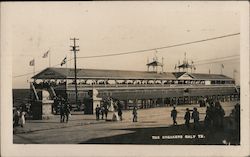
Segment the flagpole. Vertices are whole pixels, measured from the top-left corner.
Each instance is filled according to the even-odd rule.
[[[223,66],[225,65],[221,64],[221,76],[223,73],[222,69],[225,67]]]
[[[221,66],[221,76],[222,74],[222,64]]]

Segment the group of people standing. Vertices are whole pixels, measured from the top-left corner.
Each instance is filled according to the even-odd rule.
[[[114,105],[113,106],[113,110],[112,108],[113,114],[111,120],[114,121],[122,121],[123,119],[122,105],[120,101],[118,99]],[[105,116],[105,120],[107,120],[108,112],[109,112],[108,105],[104,103],[104,104],[99,107],[99,105],[96,106],[95,111],[96,116],[96,120],[100,120],[100,115],[102,120],[104,119],[104,114]],[[133,122],[137,122],[137,107],[134,107],[132,111],[133,121]]]
[[[216,102],[210,101],[208,104],[206,111],[206,114],[204,122],[205,126],[207,129],[214,128],[219,129],[223,129],[224,125],[223,121],[224,121],[225,112],[221,105],[219,101],[214,101]]]
[[[198,130],[199,128],[199,124],[200,126],[199,121],[199,113],[196,107],[194,107],[193,109],[192,116],[189,109],[190,108],[186,108],[186,112],[184,118],[186,127],[189,128],[190,128],[190,119],[193,119],[194,123],[194,130]]]
[[[106,105],[103,105],[99,107],[99,105],[97,105],[96,109],[95,107],[96,120],[99,120],[100,118],[100,114],[101,116],[102,121],[104,118],[104,114],[105,116],[106,121],[107,119],[108,113],[108,109]]]
[[[27,108],[26,108],[25,104],[20,104],[22,105],[18,108],[14,110],[13,119],[13,127],[16,127],[20,125],[22,127],[24,127],[25,123],[25,116],[27,112]]]
[[[57,99],[58,104],[60,109],[60,121],[61,123],[65,122],[67,123],[69,119],[70,113],[70,107],[66,100],[61,96],[60,95]]]
[[[189,109],[190,108],[186,108],[186,112],[184,116],[185,124],[187,128],[190,128],[190,120],[193,119],[194,121],[194,130],[198,130],[199,128],[199,113],[196,107],[195,106],[191,115],[191,113]],[[171,116],[173,120],[173,125],[177,125],[177,120],[176,122],[177,116],[177,112],[176,107],[173,107],[172,111],[171,112]]]
[[[219,129],[223,129],[224,125],[223,121],[224,121],[225,112],[221,105],[219,101],[208,101],[208,105],[206,111],[206,115],[204,121],[204,125],[206,129],[213,128]],[[190,128],[190,120],[193,119],[194,125],[193,129],[195,130],[199,130],[200,126],[199,119],[200,121],[199,113],[196,107],[194,107],[192,111],[192,114],[189,108],[186,108],[186,111],[184,116],[185,124],[187,128]],[[173,107],[173,109],[171,112],[171,116],[173,120],[173,125],[177,125],[177,120],[176,122],[177,115],[177,111],[175,107]]]

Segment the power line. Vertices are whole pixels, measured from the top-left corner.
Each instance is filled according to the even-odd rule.
[[[203,63],[194,64],[195,66],[200,65],[204,65],[214,63],[218,63],[230,61],[234,60],[238,60],[240,58],[230,58],[232,59],[222,60],[214,61]]]
[[[208,64],[215,63],[224,62],[234,60],[240,59],[238,58],[231,58],[224,60],[213,61],[213,60],[217,59],[215,60],[219,59],[217,58],[213,59],[208,59],[211,60],[210,62],[200,63],[194,64],[195,66]],[[12,78],[15,78],[21,77],[33,74],[33,72],[29,72],[31,73],[21,74],[23,75],[17,75]],[[52,67],[54,67],[59,65],[61,64],[57,64]],[[41,69],[40,71],[36,71],[36,73],[39,72],[43,71]],[[226,57],[223,57],[224,59],[230,57],[230,56]],[[197,61],[195,62],[199,62],[201,61]],[[201,60],[204,61],[206,60]]]
[[[212,38],[208,38],[201,40],[194,41],[190,42],[183,43],[171,45],[161,47],[146,49],[141,50],[133,51],[118,53],[114,53],[102,55],[96,55],[90,56],[78,57],[78,59],[81,58],[94,58],[107,57],[123,55],[139,53],[143,53],[144,52],[157,50],[161,49],[165,49],[169,48],[176,47],[198,43],[207,41],[219,39],[229,37],[238,35],[241,33],[236,33],[232,34],[229,34],[221,36],[214,37]]]
[[[198,43],[208,41],[224,38],[238,35],[241,33],[235,33],[233,34],[229,34],[221,36],[219,36],[211,38],[207,38],[202,40],[198,40],[190,42],[188,42],[177,44],[160,47],[147,49],[140,50],[134,51],[133,51],[118,53],[114,53],[102,55],[85,56],[83,57],[77,57],[77,59],[86,58],[95,58],[106,57],[117,56],[131,54],[139,53],[143,53],[148,51],[152,51],[162,49],[164,49],[176,47]],[[26,76],[31,74],[34,72],[30,73],[32,72],[24,74],[13,76],[13,78],[16,78]],[[51,67],[54,67],[59,65],[61,64],[57,64],[53,66]],[[68,60],[67,61],[67,62],[72,60],[74,59],[70,59]],[[41,70],[39,71],[35,71],[37,72],[41,72]],[[230,57],[232,56],[227,56]]]
[[[215,60],[228,59],[233,58],[231,59],[240,57],[240,55],[231,55],[233,56],[229,56],[217,58],[208,59],[202,60],[193,61],[195,62],[195,65],[197,63],[210,61]]]

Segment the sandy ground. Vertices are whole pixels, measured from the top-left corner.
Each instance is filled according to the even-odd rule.
[[[178,126],[172,126],[172,121],[170,114],[172,107],[163,107],[138,110],[138,122],[134,123],[132,121],[132,110],[123,111],[123,121],[117,121],[115,122],[102,120],[96,121],[95,119],[95,115],[84,115],[81,113],[73,113],[68,123],[60,123],[58,114],[49,120],[28,120],[24,128],[18,127],[14,128],[13,143],[22,144],[62,144],[95,143],[143,144],[221,144],[221,138],[224,138],[231,136],[228,130],[216,131],[211,133],[206,130],[195,131],[191,129],[186,129],[184,125],[184,116],[186,108],[192,109],[193,107],[197,107],[200,114],[200,121],[204,120],[206,108],[202,107],[202,108],[197,105],[182,105],[176,107],[178,113],[177,118]],[[189,139],[163,139],[168,138],[173,135],[195,135],[208,136],[206,137],[201,137],[195,140]],[[237,102],[224,102],[222,105],[226,114],[228,117]],[[109,113],[108,119],[111,119],[113,113]],[[219,140],[209,141],[212,138],[216,138]],[[218,138],[214,136],[222,137]],[[160,139],[157,140],[158,136]]]

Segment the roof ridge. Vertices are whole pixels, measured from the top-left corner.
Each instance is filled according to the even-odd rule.
[[[144,70],[145,71],[135,70],[137,71],[133,70],[129,70],[115,69],[98,69],[84,68],[77,68],[77,70],[91,70],[106,71],[116,71],[131,72],[144,72],[153,73],[157,73],[155,72],[150,71],[146,71]],[[68,68],[54,67],[48,67],[47,70],[48,68],[53,69],[61,69],[70,70],[75,68]],[[162,72],[165,73],[174,73],[172,72]]]

